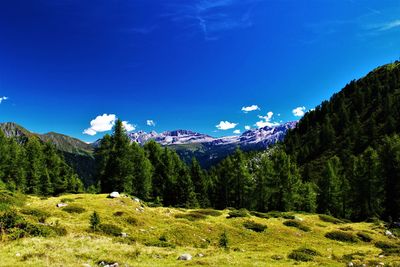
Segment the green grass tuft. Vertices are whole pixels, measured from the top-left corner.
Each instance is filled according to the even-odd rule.
[[[351,243],[355,243],[358,242],[358,239],[354,234],[346,232],[335,230],[336,231],[332,231],[325,234],[325,238],[326,237],[333,240],[345,242]]]
[[[296,220],[290,220],[283,222],[284,225],[290,227],[294,227],[305,232],[310,232],[311,230],[311,228],[305,225],[301,222]]]

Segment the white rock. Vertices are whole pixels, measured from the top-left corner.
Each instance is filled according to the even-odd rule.
[[[195,256],[200,257],[204,257],[204,254],[200,253],[199,253]]]
[[[390,231],[388,230],[386,230],[385,233],[385,235],[389,237],[390,238],[395,238],[394,234]]]
[[[353,267],[355,265],[351,262],[349,262],[347,266],[349,267]]]
[[[295,220],[300,221],[304,221],[304,219],[300,217],[296,216],[295,215]]]
[[[20,257],[22,255],[19,253],[20,252],[16,253],[16,257]]]
[[[115,192],[110,193],[109,196],[111,198],[119,198],[120,196],[120,194],[119,193],[114,191]]]
[[[123,237],[127,237],[129,235],[126,233],[122,232],[121,235]]]
[[[60,207],[65,207],[69,205],[66,203],[59,203],[55,206]]]
[[[187,261],[192,260],[192,256],[190,254],[186,253],[181,255],[178,257],[178,260],[183,260]]]
[[[379,255],[379,258],[384,258],[384,255]]]
[[[140,199],[138,198],[137,198],[132,199],[136,202],[140,203]]]

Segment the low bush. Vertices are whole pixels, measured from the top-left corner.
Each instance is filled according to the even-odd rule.
[[[276,211],[271,211],[266,214],[271,218],[281,218],[283,216],[282,212]]]
[[[100,231],[108,235],[116,236],[120,236],[122,231],[123,230],[119,227],[115,225],[111,224],[100,224],[98,227]]]
[[[294,215],[290,215],[286,214],[281,217],[288,220],[294,220],[295,218],[295,216]]]
[[[83,208],[78,206],[66,206],[68,207],[64,207],[62,210],[69,213],[75,213],[80,214],[85,212],[87,210]]]
[[[228,217],[226,218],[233,218],[248,217],[249,215],[248,211],[245,209],[242,209],[238,210],[233,210],[228,213]]]
[[[227,234],[225,230],[220,236],[219,241],[219,245],[221,248],[228,249],[229,247],[229,239]]]
[[[392,242],[383,241],[379,241],[375,242],[375,244],[376,247],[381,249],[385,251],[386,250],[400,248],[400,245],[398,245]]]
[[[302,262],[312,261],[314,258],[314,256],[318,256],[321,254],[312,248],[304,247],[292,251],[288,256],[288,258],[298,261],[304,261]]]
[[[112,214],[115,215],[113,216],[119,217],[123,215],[125,213],[122,211],[118,211]]]
[[[366,242],[371,242],[373,239],[370,235],[364,232],[359,232],[356,234],[361,241]]]
[[[203,209],[199,210],[193,211],[193,213],[196,213],[208,216],[212,216],[217,217],[222,215],[222,212],[216,210],[210,209]]]
[[[311,231],[311,228],[305,225],[301,222],[296,220],[290,220],[283,222],[284,225],[290,227],[294,227],[305,232],[307,232]]]
[[[321,214],[320,216],[319,214],[319,219],[325,222],[327,222],[335,224],[339,224],[344,223],[343,221],[334,217],[329,215]]]
[[[346,232],[340,231],[332,231],[327,233],[326,232],[325,237],[326,237],[333,240],[345,242],[352,243],[356,243],[358,240],[356,236],[354,234]]]
[[[61,203],[70,203],[75,201],[75,199],[69,198],[63,198],[59,201],[61,201]]]
[[[268,219],[272,217],[266,213],[254,211],[250,212],[251,215],[261,218],[266,219]]]
[[[126,220],[127,223],[131,225],[136,225],[138,224],[138,220],[136,218],[132,217],[127,217]]]
[[[176,213],[175,218],[182,219],[186,219],[190,221],[195,221],[203,219],[205,219],[207,216],[203,214],[194,212],[189,212],[191,213],[181,214],[177,214]]]
[[[254,222],[255,221],[247,221],[243,223],[243,226],[247,229],[257,232],[262,232],[266,230],[267,229],[267,225],[262,224]]]
[[[49,216],[50,218],[50,214],[48,212],[41,210],[37,209],[25,208],[26,209],[22,209],[21,212],[23,214],[31,216],[36,217],[39,222],[44,223]]]
[[[174,248],[176,247],[175,244],[173,244],[169,242],[157,240],[153,240],[155,241],[151,241],[145,242],[146,247],[147,246],[160,247],[167,247]]]
[[[2,211],[6,211],[10,209],[14,206],[18,206],[19,207],[24,205],[26,198],[23,194],[10,192],[5,190],[0,190],[0,212]]]
[[[342,259],[348,262],[349,261],[351,261],[357,259],[361,259],[365,258],[366,254],[367,253],[361,252],[354,252],[356,253],[347,254],[343,255],[342,258]]]

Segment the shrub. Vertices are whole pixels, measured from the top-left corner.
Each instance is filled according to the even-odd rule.
[[[283,222],[284,225],[290,227],[294,227],[299,229],[305,232],[307,232],[311,231],[311,228],[298,221],[294,220],[290,220]]]
[[[50,218],[50,214],[48,212],[37,209],[36,209],[24,208],[26,209],[22,209],[21,212],[23,214],[32,216],[36,217],[39,222],[44,223],[49,216]]]
[[[121,228],[112,224],[100,224],[98,227],[102,232],[109,235],[118,236],[121,234],[122,230]]]
[[[193,213],[196,213],[204,215],[217,217],[222,215],[222,212],[216,210],[210,209],[203,209],[199,210],[193,211]]]
[[[375,241],[375,245],[376,247],[381,249],[385,251],[386,250],[391,249],[400,248],[400,246],[392,242],[381,241],[377,241],[376,243]]]
[[[0,190],[0,211],[6,211],[10,209],[11,207],[16,206],[23,206],[25,202],[26,198],[23,194],[10,192],[5,190]]]
[[[242,209],[238,210],[233,210],[228,213],[228,217],[226,218],[233,218],[248,217],[249,215],[248,211],[245,209]]]
[[[190,221],[195,221],[203,219],[207,218],[206,217],[206,215],[200,213],[190,212],[191,213],[183,214],[177,214],[176,213],[175,218],[179,218],[186,219]]]
[[[351,233],[340,231],[332,231],[325,234],[325,238],[326,237],[330,239],[345,242],[354,243],[358,241],[357,237],[355,236]]]
[[[374,239],[368,234],[363,232],[359,232],[356,234],[359,238],[359,239],[363,241],[364,242],[370,242]]]
[[[64,207],[62,210],[69,213],[75,213],[79,214],[84,212],[87,210],[83,208],[78,206],[66,206],[68,207]]]
[[[229,247],[229,239],[227,234],[225,230],[220,236],[219,242],[219,246],[222,248],[228,249]]]
[[[267,213],[270,218],[278,218],[282,217],[282,212],[276,211],[271,211]]]
[[[133,217],[128,217],[127,219],[126,217],[126,222],[132,225],[137,225],[138,223],[137,219]]]
[[[335,224],[339,224],[344,223],[343,221],[334,217],[329,215],[321,214],[320,216],[319,214],[319,219],[325,222],[333,223]]]
[[[113,215],[117,217],[119,217],[123,215],[125,213],[122,211],[118,211],[113,214]]]
[[[250,212],[251,215],[261,218],[268,219],[272,217],[266,213],[259,212],[255,211]]]
[[[101,222],[100,217],[96,211],[95,210],[91,216],[90,217],[90,221],[89,219],[90,224],[90,228],[94,231],[98,230],[98,228]]]
[[[147,246],[160,247],[168,247],[173,248],[177,247],[173,244],[165,241],[155,240],[156,241],[151,241],[145,242],[146,247]]]
[[[7,211],[0,216],[0,229],[6,230],[9,229],[16,227],[17,227],[25,222],[25,219],[21,216],[15,211],[13,210],[9,210],[11,211]]]
[[[63,198],[59,201],[61,201],[61,203],[70,203],[75,201],[75,199],[69,198]]]
[[[298,261],[304,261],[302,262],[312,261],[314,257],[315,256],[319,256],[320,254],[315,250],[311,248],[304,247],[292,251],[288,256],[288,258]]]
[[[243,224],[245,228],[256,232],[263,232],[266,228],[267,230],[267,226],[259,223],[257,223],[253,221],[246,221],[248,222],[244,222]]]
[[[294,220],[295,218],[295,216],[293,215],[289,215],[285,214],[287,215],[283,215],[282,218],[290,220]]]

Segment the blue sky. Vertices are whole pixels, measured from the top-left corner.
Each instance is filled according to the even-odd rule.
[[[52,131],[68,134],[86,141],[94,141],[102,136],[116,117],[126,121],[130,129],[150,131],[188,129],[216,136],[232,135],[234,130],[244,131],[246,126],[255,127],[298,119],[303,110],[297,108],[311,109],[340,89],[350,80],[360,78],[373,68],[400,58],[400,5],[398,1],[378,1],[284,0],[280,1],[264,0],[194,0],[150,1],[146,0],[112,1],[48,0],[28,1],[0,1],[0,121],[16,122],[35,132],[42,133]]]

